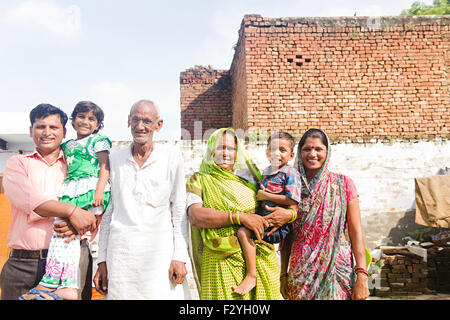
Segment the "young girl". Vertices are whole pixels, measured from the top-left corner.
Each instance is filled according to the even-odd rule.
[[[104,115],[102,109],[92,102],[88,101],[81,101],[75,107],[71,115],[72,124],[77,134],[77,140],[71,139],[61,145],[68,166],[66,178],[59,195],[60,201],[73,204],[78,207],[93,212],[97,218],[97,227],[100,222],[102,214],[108,205],[110,197],[109,174],[109,151],[112,142],[106,137],[97,133],[103,126]],[[53,232],[46,261],[45,273],[39,284],[22,298],[26,299],[41,299],[45,298],[54,299],[76,300],[78,296],[77,274],[80,255],[80,244],[79,237],[67,243],[65,238],[58,238]],[[55,218],[55,223],[62,221]]]

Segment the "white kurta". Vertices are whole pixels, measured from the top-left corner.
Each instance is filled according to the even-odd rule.
[[[188,263],[188,226],[185,208],[186,202],[185,182],[182,157],[179,149],[172,146],[155,144],[152,152],[144,165],[140,169],[131,154],[131,147],[110,154],[111,201],[103,217],[100,229],[98,262],[106,261],[108,273],[108,299],[190,299],[187,280],[181,285],[174,285],[169,279],[169,269],[172,259]]]

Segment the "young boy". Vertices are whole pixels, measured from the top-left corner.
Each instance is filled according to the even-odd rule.
[[[263,172],[263,178],[257,196],[257,200],[261,201],[258,214],[264,216],[271,213],[265,209],[265,205],[270,207],[281,206],[297,211],[297,206],[301,199],[300,192],[300,178],[298,172],[292,167],[288,165],[288,162],[293,159],[295,142],[293,137],[289,133],[283,132],[279,132],[270,136],[267,142],[267,149],[266,154],[270,164]],[[238,229],[237,234],[246,262],[246,276],[239,286],[232,287],[234,291],[239,294],[244,295],[254,288],[256,284],[256,248],[253,239],[255,238],[251,231],[244,227]],[[278,229],[272,234],[268,236],[266,235],[272,229],[270,228],[265,231],[263,240],[269,243],[279,243],[290,232],[290,224],[285,224]]]

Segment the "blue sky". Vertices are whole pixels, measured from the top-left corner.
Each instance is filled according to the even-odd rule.
[[[234,52],[233,47],[237,41],[240,24],[245,14],[260,14],[265,17],[340,16],[353,16],[356,11],[359,16],[399,15],[402,9],[409,8],[415,0],[339,1],[331,0],[317,1],[295,0],[171,0],[161,1],[139,0],[124,1],[114,0],[26,0],[22,1],[2,0],[0,4],[0,83],[1,111],[12,112],[26,112],[43,101],[60,107],[69,114],[79,100],[92,100],[101,106],[105,112],[105,126],[103,133],[115,140],[130,140],[130,134],[126,124],[128,111],[133,103],[142,98],[151,99],[159,105],[164,125],[156,139],[177,139],[180,134],[180,109],[179,73],[195,65],[209,65],[218,69],[229,69]],[[70,128],[68,136],[73,136],[75,132]],[[433,0],[424,0],[429,4]]]

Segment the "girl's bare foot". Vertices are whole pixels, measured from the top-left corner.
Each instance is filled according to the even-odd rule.
[[[34,288],[36,290],[43,290],[47,291],[52,292],[60,297],[65,300],[77,300],[78,296],[77,289],[73,288],[60,288],[55,290],[54,288],[50,288],[40,285],[39,285]],[[25,300],[34,300],[37,295],[47,300],[55,300],[55,298],[48,294],[44,292],[39,292],[41,293],[29,294],[25,294],[21,296]]]
[[[256,285],[256,276],[248,274],[246,276],[239,286],[234,286],[233,289],[235,292],[241,295],[244,295],[251,291]]]
[[[77,290],[78,289],[65,287],[66,288],[60,288],[53,292],[65,300],[77,300],[78,298],[78,294]]]
[[[50,299],[54,299],[47,294],[43,293],[31,294],[33,293],[28,293],[21,296],[24,300],[34,300],[36,295],[38,295],[43,297],[47,299],[48,296]],[[53,288],[49,288],[42,285],[38,285],[33,289],[38,290],[44,290],[52,292],[56,289]]]

